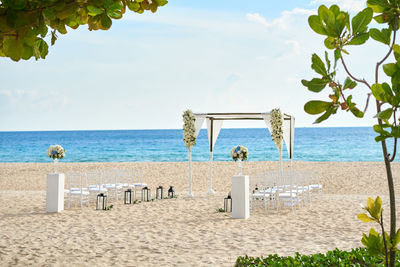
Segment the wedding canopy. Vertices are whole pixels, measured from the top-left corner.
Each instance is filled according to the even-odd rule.
[[[210,194],[214,193],[212,186],[212,172],[213,150],[214,146],[223,124],[223,120],[262,120],[266,123],[267,128],[271,133],[270,113],[263,112],[265,113],[195,113],[195,134],[196,139],[204,122],[206,119],[208,135],[210,151],[210,185],[209,189],[206,193]],[[293,157],[294,133],[295,119],[293,116],[283,113],[283,125],[282,125],[284,144],[285,142],[290,161]]]

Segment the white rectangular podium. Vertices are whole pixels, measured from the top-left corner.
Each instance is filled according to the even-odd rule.
[[[231,192],[232,200],[232,218],[243,219],[248,219],[250,215],[249,198],[249,176],[237,175],[232,177],[232,194]]]
[[[47,174],[46,191],[46,212],[59,212],[63,210],[64,208],[64,183],[65,177],[63,173],[54,173],[50,174]]]

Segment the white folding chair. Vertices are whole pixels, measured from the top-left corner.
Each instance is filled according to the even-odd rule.
[[[83,205],[86,202],[89,207],[89,198],[90,194],[86,187],[85,186],[84,182],[84,178],[82,174],[78,172],[70,172],[66,174],[67,180],[67,185],[68,189],[67,193],[68,207],[69,209],[71,207],[71,203],[75,200],[79,200],[80,205],[81,209]]]
[[[93,198],[96,202],[97,194],[104,193],[102,194],[107,193],[107,188],[103,187],[102,180],[102,172],[99,170],[89,170],[91,171],[86,171],[86,187],[90,194],[92,200]]]
[[[135,196],[137,193],[137,191],[139,191],[142,197],[142,188],[147,187],[147,182],[146,184],[143,180],[143,172],[140,170],[133,170],[131,171],[131,175],[133,178],[133,183],[135,191]]]
[[[119,196],[122,192],[122,186],[117,182],[119,170],[104,170],[103,173],[103,183],[102,187],[106,188],[108,192],[109,190],[110,192],[110,198],[113,194],[117,202]]]

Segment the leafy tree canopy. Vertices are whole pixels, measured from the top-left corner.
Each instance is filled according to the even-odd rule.
[[[0,0],[0,56],[4,57],[8,57],[15,61],[22,59],[27,60],[34,56],[36,60],[41,58],[45,58],[48,53],[48,42],[54,45],[58,33],[67,34],[67,26],[73,29],[77,29],[81,25],[88,25],[88,30],[107,30],[111,27],[113,19],[121,19],[127,9],[140,14],[146,11],[156,12],[159,6],[167,4],[168,0]]]

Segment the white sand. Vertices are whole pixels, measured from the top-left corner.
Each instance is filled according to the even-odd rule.
[[[121,266],[232,266],[238,256],[247,254],[257,256],[275,253],[282,255],[293,255],[295,251],[306,253],[326,252],[335,248],[349,249],[361,246],[360,240],[363,232],[376,225],[363,223],[357,220],[356,215],[361,212],[360,203],[365,203],[368,196],[382,195],[385,206],[385,221],[389,222],[387,188],[383,163],[351,163],[331,162],[319,163],[295,162],[294,169],[311,170],[320,175],[324,188],[323,200],[314,200],[311,206],[304,207],[293,213],[286,211],[278,215],[274,214],[266,216],[262,208],[253,211],[249,220],[232,220],[229,213],[217,213],[216,209],[223,206],[223,198],[230,189],[230,177],[238,171],[236,164],[229,162],[217,162],[214,166],[214,188],[218,193],[214,196],[206,196],[204,192],[208,189],[208,163],[194,163],[194,199],[184,198],[187,188],[187,163],[60,163],[60,171],[106,168],[141,168],[152,191],[159,185],[168,186],[173,185],[178,192],[179,198],[125,206],[120,200],[111,211],[95,211],[94,206],[67,210],[57,214],[45,214],[45,174],[52,171],[52,165],[28,163],[0,164],[0,265],[85,265],[108,266],[114,264]],[[277,168],[277,162],[250,162],[244,164],[244,173],[252,175],[263,171]],[[400,198],[400,188],[399,184],[400,164],[395,163],[393,167],[396,180],[396,195]]]

